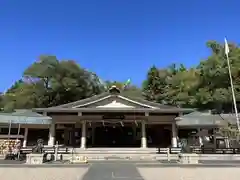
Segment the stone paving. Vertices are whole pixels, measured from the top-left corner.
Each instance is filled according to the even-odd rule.
[[[0,179],[3,180],[81,180],[88,169],[87,168],[77,167],[79,168],[74,167],[68,168],[58,168],[54,167],[54,168],[49,167],[43,168],[13,168],[9,167],[7,168],[0,168]]]
[[[239,173],[240,168],[236,168],[232,167],[231,168],[215,167],[208,167],[204,168],[204,167],[193,168],[189,168],[183,167],[185,168],[173,167],[168,167],[166,168],[140,168],[138,169],[140,173],[144,180],[229,180],[227,179],[235,180],[239,180],[240,176],[240,171]]]
[[[203,167],[194,167],[166,166],[162,166],[154,163],[150,165],[137,163],[121,163],[123,162],[107,163],[104,162],[100,163],[95,163],[87,165],[69,166],[44,166],[35,168],[33,167],[24,167],[20,166],[12,167],[0,167],[0,179],[3,180],[227,180],[225,179],[238,180],[240,177],[240,167],[219,167],[213,166]]]

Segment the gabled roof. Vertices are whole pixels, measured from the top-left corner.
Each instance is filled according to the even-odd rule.
[[[88,106],[88,105],[92,105],[96,103],[100,102],[107,99],[114,98],[123,100],[139,106],[142,108],[164,109],[176,109],[177,107],[166,105],[161,104],[153,102],[148,101],[138,97],[129,96],[125,95],[124,91],[118,93],[114,93],[110,91],[109,92],[105,92],[101,94],[93,96],[89,98],[84,99],[70,103],[65,104],[53,107],[50,108],[84,108]]]
[[[186,113],[193,112],[193,109],[188,109],[171,106],[148,101],[138,97],[130,96],[126,95],[126,91],[120,91],[116,86],[112,86],[109,91],[98,95],[93,96],[89,98],[53,107],[45,108],[40,108],[32,109],[36,112],[66,112],[70,113],[83,112],[113,112],[138,113],[136,112],[143,113],[147,112],[152,113],[182,113],[182,112]]]

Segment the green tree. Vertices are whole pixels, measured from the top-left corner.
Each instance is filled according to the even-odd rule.
[[[196,94],[196,98],[198,99],[198,107],[206,109],[215,109],[219,111],[231,111],[232,107],[232,95],[230,85],[229,74],[228,70],[227,61],[224,52],[224,46],[216,41],[208,41],[207,44],[211,51],[211,55],[205,60],[200,62],[199,66],[197,68],[200,73],[200,80],[201,82],[199,86],[198,90]],[[235,46],[234,44],[230,44],[230,52],[229,56],[230,60],[230,64],[232,71],[232,76],[237,100],[240,101],[240,96],[239,92],[240,84],[240,80],[239,76],[240,72],[240,62],[239,64],[240,51],[239,47]]]
[[[4,109],[4,104],[3,99],[4,97],[3,93],[0,92],[0,111],[3,111]]]
[[[62,104],[70,102],[89,97],[102,92],[103,91],[103,87],[99,81],[99,78],[93,73],[81,67],[73,61],[69,60],[65,61],[60,61],[54,56],[41,56],[38,61],[34,63],[25,70],[23,76],[23,80],[17,81],[7,92],[4,96],[4,109],[7,110],[18,108],[48,107]]]
[[[198,84],[198,73],[193,68],[189,70],[186,69],[182,63],[179,67],[175,64],[171,64],[168,68],[164,69],[158,69],[154,66],[150,69],[147,75],[147,80],[144,81],[143,85],[143,89],[144,95],[146,99],[166,104],[179,106],[183,106],[190,105],[194,103],[194,89],[196,92],[196,88]]]
[[[232,111],[232,95],[230,85],[228,68],[226,58],[224,52],[224,45],[215,41],[208,41],[206,45],[210,50],[211,55],[199,63],[199,65],[195,68],[185,68],[183,64],[178,65],[173,64],[166,68],[159,69],[154,66],[148,71],[146,79],[143,84],[143,92],[146,99],[166,104],[184,107],[192,107],[202,109],[212,109],[221,112],[223,111],[228,112]],[[233,80],[237,101],[240,102],[240,47],[234,44],[229,44],[230,50],[229,56]]]
[[[146,99],[150,101],[152,101],[164,103],[165,100],[166,102],[165,94],[167,86],[168,85],[166,79],[167,81],[167,78],[171,72],[170,72],[166,69],[157,69],[156,66],[154,66],[150,68],[147,74],[147,78],[143,83],[143,94]]]
[[[169,104],[181,107],[190,107],[194,106],[196,102],[195,95],[196,92],[199,84],[199,76],[198,72],[194,69],[192,68],[188,70],[182,66],[180,66],[179,70],[174,74],[168,78],[167,79],[167,87],[165,93],[166,102]]]
[[[131,84],[124,88],[125,84],[125,82],[113,81],[106,81],[105,84],[107,89],[108,89],[114,85],[121,90],[124,95],[128,96],[132,97],[130,96],[136,97],[143,98],[142,94],[142,90],[136,86],[135,85],[131,85]]]

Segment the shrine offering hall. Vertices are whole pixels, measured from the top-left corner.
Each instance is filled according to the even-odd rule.
[[[82,100],[54,107],[33,109],[36,112],[51,117],[52,121],[51,125],[25,126],[24,145],[26,146],[31,145],[36,142],[36,138],[43,138],[46,143],[51,146],[57,143],[66,146],[79,148],[102,147],[140,147],[144,148],[151,147],[177,147],[177,140],[178,132],[175,118],[181,114],[190,112],[189,110],[151,102],[138,98],[125,96],[124,91],[121,91],[115,87],[113,87],[107,92]]]

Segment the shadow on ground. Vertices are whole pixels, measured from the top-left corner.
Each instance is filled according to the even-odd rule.
[[[129,180],[144,180],[143,178],[138,171],[135,165],[134,164],[126,163],[98,163],[96,164],[92,164],[89,168],[87,172],[82,179],[83,180],[122,180],[120,179]]]

